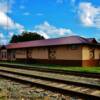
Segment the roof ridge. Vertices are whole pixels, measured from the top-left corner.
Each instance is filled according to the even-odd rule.
[[[8,44],[7,47],[8,48],[12,49],[17,48],[23,48],[34,47],[47,46],[62,45],[77,44],[87,44],[91,43],[89,44],[93,43],[86,38],[78,36],[68,36],[66,37],[59,38],[53,39],[55,38],[51,39],[47,39],[39,40],[30,41],[20,42]]]
[[[74,35],[72,36],[63,37],[53,38],[45,39],[37,40],[25,41],[21,42],[11,43],[10,44],[23,43],[32,42],[36,41],[40,41],[51,40],[60,39],[72,37],[79,37],[83,39],[87,39],[77,35]],[[8,43],[8,45],[9,45],[9,44]]]

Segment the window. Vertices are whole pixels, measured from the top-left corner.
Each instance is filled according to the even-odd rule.
[[[4,52],[4,58],[6,58],[6,52]]]
[[[79,49],[78,48],[78,46],[76,45],[72,45],[69,47],[73,50]]]
[[[49,47],[48,52],[49,59],[56,59],[56,54],[55,56],[56,52],[56,49],[54,48],[50,48]]]
[[[12,52],[12,57],[15,58],[15,51]]]
[[[91,48],[93,49],[90,49],[90,59],[94,59],[95,55],[95,49]]]
[[[32,57],[32,50],[30,49],[28,50],[27,51],[27,58],[31,59]]]
[[[3,52],[1,54],[3,59]]]
[[[7,54],[6,51],[3,51],[1,54],[2,58],[7,58]]]

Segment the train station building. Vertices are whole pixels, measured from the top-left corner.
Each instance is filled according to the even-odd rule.
[[[69,36],[67,37],[52,39],[38,40],[25,42],[13,43],[9,44],[5,46],[1,46],[0,49],[0,60],[9,61],[27,62],[30,63],[42,63],[53,64],[57,64],[69,66],[82,66],[86,67],[91,66],[100,66],[100,45],[96,40],[95,38],[85,38],[77,36]]]

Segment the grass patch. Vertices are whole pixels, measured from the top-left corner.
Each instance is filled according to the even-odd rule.
[[[100,73],[100,67],[52,67],[52,69],[56,69],[68,71],[77,71],[75,72],[79,71],[77,72],[83,72],[96,73]]]
[[[23,66],[30,67],[30,66],[33,67],[38,67],[39,69],[39,67],[53,69],[54,70],[58,70],[71,71],[77,71],[75,72],[79,71],[77,72],[83,72],[96,73],[100,73],[100,66],[96,67],[95,66],[93,67],[74,67],[66,66],[58,65],[44,64],[26,64],[15,62],[0,62],[2,65],[2,63],[7,64],[12,64],[13,65],[14,64]]]

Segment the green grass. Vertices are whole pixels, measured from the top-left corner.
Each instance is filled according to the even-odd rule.
[[[0,62],[0,63],[9,64],[15,64],[28,67],[30,66],[33,67],[40,67],[47,68],[55,70],[59,70],[70,71],[75,71],[78,72],[76,71],[81,72],[85,72],[96,73],[100,73],[100,66],[96,67],[95,66],[93,67],[74,67],[66,66],[58,65],[44,64],[26,64],[14,62]]]
[[[56,67],[52,69],[59,69],[67,71],[74,71],[85,72],[96,73],[100,73],[100,67]]]

